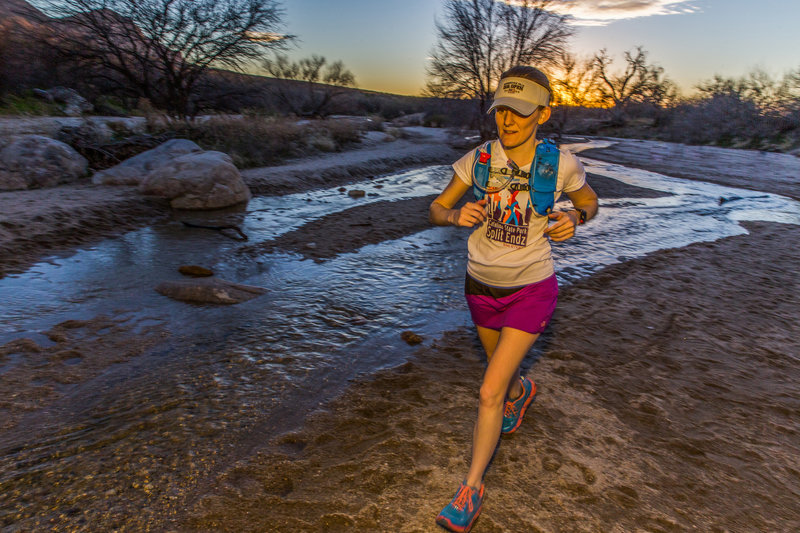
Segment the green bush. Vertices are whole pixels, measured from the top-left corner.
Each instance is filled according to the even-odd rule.
[[[0,115],[22,115],[45,116],[63,116],[62,108],[57,104],[49,102],[37,97],[31,92],[26,92],[19,94],[15,94],[9,93],[0,98]]]

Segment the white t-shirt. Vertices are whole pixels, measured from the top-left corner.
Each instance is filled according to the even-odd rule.
[[[548,225],[548,217],[536,215],[533,209],[529,191],[514,184],[527,185],[528,179],[515,177],[509,186],[497,193],[487,195],[487,219],[474,229],[468,240],[468,261],[467,270],[470,276],[482,283],[496,287],[517,287],[541,281],[551,276],[554,272],[549,240],[542,234]],[[585,172],[582,165],[575,155],[565,150],[560,150],[560,155],[555,197],[556,201],[562,192],[572,192],[581,188],[586,182]],[[491,146],[491,167],[489,180],[498,179],[501,168],[508,168],[508,159],[499,140],[494,140]],[[471,150],[452,165],[455,173],[465,184],[472,185],[472,173],[475,150]],[[520,169],[530,173],[530,163]],[[471,189],[467,194],[472,195]]]

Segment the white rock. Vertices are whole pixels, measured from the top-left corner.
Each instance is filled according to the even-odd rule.
[[[244,182],[238,170],[228,155],[221,152],[206,151],[186,154],[175,158],[150,172],[140,185],[138,190],[143,194],[156,196],[170,200],[170,205],[177,209],[216,209],[235,205],[249,200],[251,196],[250,190]]]
[[[124,161],[118,165],[98,172],[92,177],[92,182],[96,184],[113,185],[138,185],[153,171],[162,167],[177,157],[188,153],[202,152],[201,148],[194,142],[184,139],[173,139],[154,148],[141,153]]]
[[[0,190],[16,190],[34,188],[52,187],[60,184],[73,182],[86,175],[88,170],[88,161],[67,144],[42,135],[24,135],[3,146],[0,152]]]

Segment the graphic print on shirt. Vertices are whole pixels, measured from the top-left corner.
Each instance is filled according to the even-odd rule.
[[[486,195],[488,216],[486,228],[486,235],[488,239],[513,248],[521,248],[527,245],[528,231],[528,223],[533,213],[527,181],[516,177],[506,188],[496,193]],[[489,185],[494,187],[493,180],[500,182],[506,179],[497,169],[491,168],[489,179]]]

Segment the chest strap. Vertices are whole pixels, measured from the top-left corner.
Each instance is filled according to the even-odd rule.
[[[556,144],[551,139],[544,139],[537,146],[531,172],[528,177],[531,201],[535,213],[539,216],[544,216],[552,211],[555,201],[560,153]],[[491,165],[491,142],[487,142],[476,149],[473,166],[473,193],[476,200],[482,199],[488,183]],[[518,170],[518,174],[523,175],[527,174]]]

